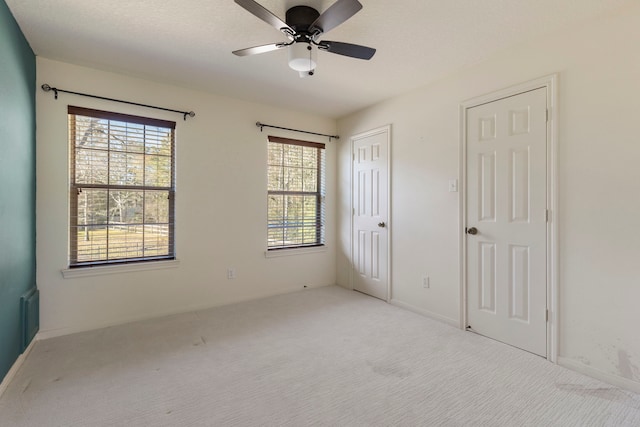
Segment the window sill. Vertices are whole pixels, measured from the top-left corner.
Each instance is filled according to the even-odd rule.
[[[114,274],[143,271],[158,270],[162,269],[177,268],[179,264],[179,260],[167,260],[165,261],[155,261],[139,263],[112,265],[89,267],[84,267],[69,269],[65,269],[61,270],[62,276],[66,279],[87,277]]]
[[[265,258],[275,258],[279,257],[299,255],[312,254],[317,253],[326,252],[327,248],[325,244],[324,246],[317,246],[305,248],[301,248],[281,249],[277,250],[265,251]]]

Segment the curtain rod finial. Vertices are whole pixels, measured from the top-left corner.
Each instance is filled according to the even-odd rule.
[[[41,87],[45,92],[48,92],[52,90],[54,91],[54,99],[58,100],[58,89],[54,87],[52,87],[48,84],[44,83]]]

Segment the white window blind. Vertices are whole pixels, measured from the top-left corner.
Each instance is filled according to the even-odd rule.
[[[268,136],[268,250],[314,246],[324,245],[325,199],[325,144],[270,136]]]
[[[174,259],[174,201],[175,197],[174,160],[175,122],[69,106],[68,110],[70,143],[70,237],[69,267],[77,267],[127,262]]]

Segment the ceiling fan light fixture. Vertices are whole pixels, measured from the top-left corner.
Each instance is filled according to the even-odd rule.
[[[288,64],[291,69],[303,73],[313,71],[317,65],[317,51],[310,43],[302,42],[297,42],[288,47],[289,59]]]

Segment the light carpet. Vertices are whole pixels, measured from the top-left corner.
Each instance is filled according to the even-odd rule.
[[[0,400],[0,426],[365,426],[640,426],[640,396],[568,370],[526,352],[441,323],[363,295],[337,287],[326,287],[201,311],[39,341]]]

